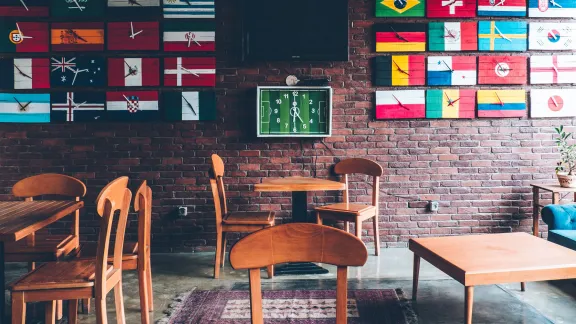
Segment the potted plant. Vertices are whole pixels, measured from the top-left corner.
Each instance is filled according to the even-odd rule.
[[[569,145],[568,138],[572,138],[572,133],[565,132],[563,126],[555,128],[558,135],[556,142],[562,159],[557,163],[556,172],[560,185],[560,186],[570,188],[576,188],[576,144]]]

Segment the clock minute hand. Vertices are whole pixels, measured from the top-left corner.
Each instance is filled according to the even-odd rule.
[[[128,0],[128,3],[131,5],[135,5],[142,6],[138,1],[134,0]]]
[[[494,26],[496,30],[499,34],[501,38],[505,39],[510,42],[512,41],[502,33],[498,28],[499,27]]]
[[[554,6],[561,8],[564,8],[554,0],[550,0],[550,3]]]
[[[442,63],[443,62],[445,66],[446,64],[446,67],[451,71],[449,72],[454,72],[454,71],[443,59]]]
[[[27,12],[28,10],[29,12],[29,9],[24,1],[25,0],[20,0],[20,1],[25,8]]]
[[[24,108],[22,104],[20,102],[16,97],[13,97],[15,101],[16,101],[20,108],[21,111],[23,108]]]
[[[393,62],[396,66],[399,72],[403,73],[404,74],[409,75],[409,73],[400,68],[400,67],[394,60]]]
[[[181,66],[180,68],[185,71],[189,73],[195,75],[193,76],[199,77],[199,75],[195,73],[190,70],[188,70],[188,69]]]
[[[123,96],[127,102],[130,107],[132,108],[136,108],[133,104],[126,96],[126,95],[123,94]]]
[[[30,79],[31,79],[33,78],[21,71],[21,70],[18,66],[14,64],[14,66],[17,70],[19,74]]]
[[[83,11],[84,7],[80,6],[80,5],[77,0],[72,0],[76,5],[79,10],[82,11]]]
[[[504,106],[504,103],[499,96],[497,92],[495,92],[496,95],[499,101],[499,104],[502,106]]]
[[[408,40],[402,36],[392,27],[390,27],[391,29],[395,34],[397,38],[406,42],[408,42]]]
[[[392,95],[394,98],[402,108],[409,110],[409,109],[400,102],[395,95]]]
[[[190,102],[183,96],[182,97],[187,104],[190,109],[191,109],[194,114],[194,115],[198,115],[197,114]]]

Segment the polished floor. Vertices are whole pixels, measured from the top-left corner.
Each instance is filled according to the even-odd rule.
[[[521,292],[518,284],[480,287],[475,290],[474,323],[530,324],[549,323],[576,323],[576,281],[564,281],[529,283],[527,292]],[[161,319],[175,296],[185,293],[196,287],[200,289],[247,289],[247,271],[234,271],[227,263],[219,280],[211,279],[214,253],[198,253],[194,254],[164,254],[152,255],[155,311],[152,315],[154,321]],[[421,283],[417,302],[414,306],[420,324],[453,323],[464,323],[464,288],[444,274],[423,261],[421,269]],[[407,297],[411,297],[412,253],[406,249],[383,249],[380,257],[370,256],[366,265],[361,268],[351,268],[349,275],[351,289],[402,288],[405,292]],[[263,289],[331,289],[335,287],[335,267],[325,266],[330,269],[330,273],[325,275],[283,276],[263,280]],[[134,324],[140,323],[139,303],[137,278],[134,272],[124,272],[125,307],[127,323]],[[25,271],[19,264],[8,264],[7,280],[14,279]],[[114,302],[110,295],[108,309],[110,323],[115,323]],[[79,323],[96,323],[94,314],[80,316]]]

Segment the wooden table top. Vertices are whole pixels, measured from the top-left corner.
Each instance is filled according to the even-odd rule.
[[[0,202],[0,241],[8,242],[11,241],[17,241],[55,222],[81,208],[84,206],[84,201],[11,201],[9,202]]]
[[[553,192],[576,192],[576,188],[568,188],[562,187],[557,183],[531,183],[530,185],[537,188]]]
[[[576,278],[576,251],[572,250],[525,233],[506,233],[502,234],[494,234],[459,236],[420,238],[410,240],[409,244],[410,250],[466,286],[516,282],[550,280]]]
[[[296,177],[276,178],[263,179],[262,183],[254,185],[254,190],[259,192],[286,191],[313,191],[336,190],[345,190],[345,184],[341,182],[316,178],[300,177],[294,176]]]

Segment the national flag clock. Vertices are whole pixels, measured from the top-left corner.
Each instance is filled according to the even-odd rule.
[[[163,12],[164,18],[196,18],[200,19],[207,18],[215,18],[215,7],[214,0],[163,0]]]
[[[163,93],[163,108],[165,121],[216,121],[216,97],[214,91],[168,91]]]
[[[0,93],[0,123],[50,123],[50,94],[46,93]]]
[[[265,86],[257,88],[257,137],[327,137],[331,136],[332,124],[332,87],[271,87]]]
[[[105,120],[105,92],[55,92],[51,94],[51,122],[96,122]]]
[[[576,117],[576,105],[572,104],[576,101],[576,89],[565,89],[552,88],[548,89],[532,89],[530,94],[531,100],[531,109],[530,116],[533,118],[566,117]]]
[[[469,89],[435,89],[426,91],[426,118],[433,119],[439,118],[454,119],[471,119],[475,117],[476,91]]]
[[[476,0],[427,0],[427,18],[465,18],[476,17]]]
[[[400,23],[396,24],[379,24],[374,26],[375,35],[376,37],[376,52],[424,52],[426,49],[426,24],[418,23]]]
[[[78,23],[51,23],[51,43],[53,51],[104,51],[104,24],[99,22],[89,23],[80,22]]]
[[[552,18],[561,17],[572,18],[576,18],[576,0],[528,0],[529,7],[528,12],[529,17],[543,17]]]
[[[450,51],[477,51],[478,45],[477,31],[478,29],[477,22],[429,22],[428,36],[429,50],[441,52]]]
[[[425,17],[425,0],[376,0],[376,17]]]
[[[50,79],[49,58],[7,58],[0,60],[0,71],[6,72],[0,79],[0,88],[7,89],[45,89],[50,88]],[[9,73],[12,69],[13,73]]]
[[[106,78],[105,59],[102,57],[91,57],[81,56],[79,57],[67,56],[50,57],[50,79],[51,87],[56,88],[85,87],[102,87],[106,85]]]
[[[478,90],[477,94],[478,110],[478,117],[485,118],[497,118],[518,117],[522,117],[526,116],[526,95],[525,90],[502,90],[492,89],[490,90]]]
[[[164,58],[164,86],[176,87],[177,86],[200,87],[215,87],[216,81],[216,65],[215,58],[211,57],[170,57],[168,58]]]
[[[160,4],[161,0],[107,0],[107,14],[118,17],[138,17],[147,16],[147,17],[160,15],[161,11]]]
[[[108,86],[117,87],[137,87],[160,86],[160,73],[159,58],[134,58],[108,58]]]
[[[527,84],[527,57],[519,56],[480,56],[478,69],[479,73],[478,78],[478,84],[485,85],[501,85],[505,84],[522,85]]]
[[[4,20],[0,19],[0,52],[11,53],[44,53],[49,51],[49,38],[50,40],[48,23],[42,22],[34,22],[14,21]]]
[[[53,17],[78,19],[91,18],[98,18],[104,16],[106,1],[104,0],[51,0],[51,14]]]
[[[384,56],[376,57],[375,64],[375,86],[418,86],[425,85],[426,64],[424,55],[395,55],[391,56]]]
[[[159,96],[157,91],[128,91],[114,91],[106,93],[106,117],[108,121],[121,121],[125,122],[138,121],[158,121],[161,117],[159,110],[158,98]]]
[[[478,16],[484,16],[507,17],[526,17],[526,0],[478,0]]]
[[[128,22],[109,22],[107,26],[107,46],[108,50],[141,51],[151,51],[158,50],[160,38],[159,23],[156,21],[152,22],[136,21],[130,21]]]
[[[184,21],[176,20],[165,21],[163,27],[163,46],[165,52],[215,52],[215,22],[211,20],[186,20]]]
[[[530,23],[529,44],[529,50],[536,50],[551,51],[556,50],[576,50],[576,23],[568,23],[548,22],[544,23],[540,22]]]
[[[442,86],[465,85],[476,85],[477,83],[476,56],[429,56],[427,65],[428,85],[431,86]]]
[[[376,119],[380,120],[391,119],[408,119],[425,118],[426,113],[425,102],[425,90],[391,90],[389,91],[376,91]]]
[[[0,4],[0,17],[49,17],[49,0],[3,0]]]
[[[576,55],[535,55],[530,57],[530,84],[557,84],[576,83]]]
[[[527,48],[527,22],[495,21],[479,21],[479,51],[511,51],[524,52]]]

